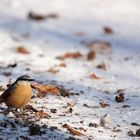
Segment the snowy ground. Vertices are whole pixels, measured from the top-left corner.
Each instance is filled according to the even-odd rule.
[[[71,95],[70,97],[56,96],[50,95],[43,98],[36,97],[31,100],[30,104],[38,110],[42,109],[52,117],[48,119],[43,118],[39,121],[33,122],[40,125],[41,128],[46,134],[31,136],[28,129],[30,123],[16,123],[15,120],[19,122],[20,118],[16,118],[12,113],[7,116],[0,115],[0,139],[45,139],[49,140],[78,139],[113,140],[138,139],[138,137],[132,137],[127,135],[128,131],[133,131],[135,133],[140,127],[130,124],[134,123],[140,124],[140,61],[140,15],[139,0],[131,1],[133,0],[101,0],[103,1],[95,0],[23,0],[1,0],[0,4],[0,84],[5,88],[10,78],[13,82],[19,75],[28,74],[43,83],[60,85],[77,95]],[[96,52],[96,58],[89,62],[86,57],[89,50],[85,44],[96,40],[101,41],[106,41],[111,43],[111,48],[107,48],[101,53]],[[58,18],[51,18],[41,21],[29,20],[27,16],[30,11],[39,14],[46,15],[52,13],[57,14]],[[75,52],[78,51],[84,56],[77,59],[69,59],[61,60],[55,58],[60,56],[68,52]],[[111,119],[111,123],[108,129],[100,126],[100,117],[109,112]],[[61,127],[63,124],[67,124],[84,134],[86,136],[75,136],[69,133],[66,128]],[[123,89],[125,100],[120,103],[116,102],[115,99],[116,93],[118,89]],[[17,46],[23,46],[31,53],[27,54],[21,54],[16,52]],[[102,31],[104,26],[109,26],[115,32],[112,34],[106,34]],[[1,122],[7,120],[12,121],[17,126],[14,128],[9,124],[5,126]],[[60,70],[55,74],[47,70],[55,66],[55,69]],[[94,73],[102,79],[90,78],[90,73]],[[100,106],[100,102],[108,103],[110,106],[104,108]],[[101,63],[105,64],[106,70],[97,68]],[[72,105],[72,112],[66,113],[69,104]],[[6,67],[10,64],[13,64],[17,63],[17,67]],[[89,126],[90,123],[96,123],[99,127]],[[51,113],[50,109],[56,109],[57,113]],[[57,66],[62,63],[65,63],[66,67]],[[1,111],[6,108],[3,103],[1,106]],[[42,128],[43,123],[48,127]]]

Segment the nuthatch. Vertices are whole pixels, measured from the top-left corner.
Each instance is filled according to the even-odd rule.
[[[31,98],[32,94],[32,89],[30,83],[30,81],[34,81],[35,80],[31,78],[27,75],[23,75],[23,76],[18,77],[16,81],[11,85],[10,85],[8,89],[6,89],[4,93],[1,96],[2,101],[5,102],[8,107],[19,108],[21,109],[24,108]]]

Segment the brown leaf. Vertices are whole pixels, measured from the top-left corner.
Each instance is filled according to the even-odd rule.
[[[96,58],[96,54],[95,51],[89,51],[87,55],[87,59],[90,61],[95,59]]]
[[[65,125],[62,125],[62,127],[66,128],[72,135],[83,136],[85,134],[83,134],[79,131],[75,129],[67,124],[63,124]]]
[[[77,59],[83,56],[79,51],[75,52],[69,52],[64,54],[64,55],[56,57],[58,59],[64,60],[65,59],[70,58]]]
[[[107,70],[107,67],[105,63],[101,63],[97,65],[96,68],[104,70]]]
[[[51,113],[57,113],[57,109],[50,109]]]
[[[65,67],[68,66],[64,63],[61,63],[57,66],[61,67]]]
[[[28,19],[40,21],[46,19],[46,16],[44,15],[38,14],[31,12],[29,12],[28,17]]]
[[[110,104],[104,102],[100,102],[100,107],[105,108],[110,106]]]
[[[39,93],[44,95],[44,96],[49,93],[53,94],[54,95],[59,95],[59,91],[58,87],[57,87],[54,85],[47,85],[36,83],[38,84],[31,84],[31,87],[37,90],[38,90]]]
[[[111,44],[109,42],[105,41],[92,41],[88,43],[87,42],[86,46],[93,51],[97,53],[104,54],[108,54],[112,52]]]
[[[104,77],[100,77],[95,74],[96,73],[91,73],[90,76],[91,79],[100,80],[104,79],[102,78]]]
[[[32,107],[34,106],[31,105],[26,105],[24,109],[31,110],[34,112],[38,112],[38,110]]]
[[[52,67],[47,70],[47,71],[53,74],[55,74],[59,72],[59,69],[55,67]]]
[[[17,47],[17,52],[23,54],[29,54],[29,51],[25,48],[26,47],[21,46]]]
[[[124,98],[124,93],[118,93],[120,94],[116,96],[115,99],[117,102],[123,102],[125,97]]]
[[[103,27],[103,30],[105,34],[113,34],[114,32],[112,28],[108,26],[104,26],[106,27]]]
[[[36,118],[40,120],[40,119],[45,118],[50,118],[49,114],[43,111],[43,110],[39,110],[41,111],[36,112]]]

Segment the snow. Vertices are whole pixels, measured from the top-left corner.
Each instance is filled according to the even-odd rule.
[[[88,137],[77,137],[80,139],[85,139],[89,138],[99,140],[105,139],[108,140],[119,139],[123,140],[128,139],[133,139],[133,137],[128,136],[127,133],[130,129],[134,132],[140,127],[131,125],[132,122],[140,123],[140,119],[139,115],[140,111],[140,57],[140,29],[140,17],[139,0],[131,1],[133,0],[101,0],[57,0],[53,1],[47,0],[21,0],[1,0],[0,5],[0,67],[0,85],[6,87],[10,77],[14,81],[19,75],[27,74],[44,83],[51,83],[54,81],[59,85],[61,85],[75,93],[83,92],[83,94],[66,97],[47,96],[46,98],[33,98],[30,104],[39,110],[43,105],[43,109],[51,114],[51,119],[43,119],[38,122],[39,125],[45,124],[50,127],[57,126],[59,130],[52,131],[48,129],[47,131],[48,135],[36,136],[29,136],[30,139],[66,139],[69,135],[66,129],[61,126],[66,123],[73,127],[77,128],[82,127],[87,130],[85,132],[81,131]],[[109,54],[97,54],[96,59],[92,61],[87,61],[85,56],[79,59],[67,59],[63,62],[68,66],[65,68],[58,68],[61,70],[56,74],[52,74],[46,71],[51,67],[61,63],[61,61],[55,58],[67,52],[74,52],[79,51],[84,55],[86,55],[89,50],[83,42],[89,42],[96,40],[110,41],[113,53]],[[19,125],[17,130],[10,130],[10,128],[2,128],[2,134],[0,134],[0,138],[6,139],[10,139],[9,135],[14,139],[21,135],[28,136],[27,128]],[[27,19],[27,14],[31,11],[41,14],[57,13],[59,17],[56,19],[48,19],[39,22],[30,20]],[[87,126],[90,122],[100,124],[100,118],[107,113],[110,113],[111,121],[110,130],[100,126],[96,128]],[[117,89],[125,89],[125,101],[121,103],[116,103],[115,98]],[[60,116],[65,110],[65,106],[71,102],[75,103],[72,113],[65,116]],[[20,54],[15,51],[17,46],[25,46],[31,54],[25,55]],[[111,35],[107,35],[103,33],[102,29],[104,26],[108,26],[112,28],[115,33]],[[100,77],[104,77],[104,80],[94,80],[89,78],[89,73],[95,72]],[[103,62],[108,66],[106,71],[94,68],[96,65]],[[98,107],[101,101],[109,103],[111,107],[102,108]],[[7,68],[6,65],[17,62],[18,66],[14,68]],[[12,72],[11,76],[7,77],[2,74],[4,72]],[[121,130],[121,132],[111,132],[114,127]],[[53,108],[57,109],[57,113],[54,114],[49,111]],[[82,36],[77,36],[78,31],[85,34]],[[3,121],[3,115],[0,113],[0,121]],[[124,105],[128,105],[131,107],[125,108],[121,107]],[[11,119],[15,116],[11,115],[12,116],[6,119]],[[87,104],[89,108],[82,105]],[[45,57],[39,57],[39,55],[43,55]],[[131,58],[126,61],[126,57]],[[30,68],[29,72],[25,68]],[[4,103],[1,108],[5,108]],[[75,115],[75,113],[79,113],[79,115]],[[79,122],[84,121],[82,124]]]

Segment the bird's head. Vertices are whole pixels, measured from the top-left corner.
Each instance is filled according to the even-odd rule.
[[[23,75],[19,77],[18,77],[16,81],[18,82],[19,81],[26,81],[24,82],[28,81],[26,82],[34,81],[36,80],[27,75]]]

